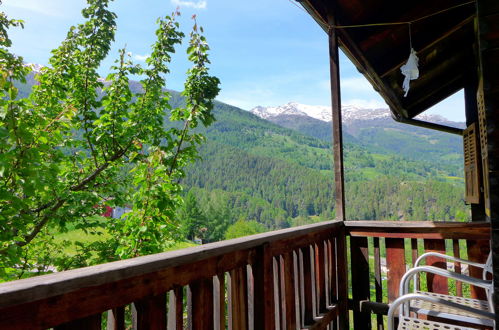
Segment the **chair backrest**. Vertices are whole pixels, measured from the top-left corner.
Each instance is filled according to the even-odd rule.
[[[492,260],[492,251],[491,251],[488,256],[483,270],[483,275],[482,275],[484,280],[488,279],[487,278],[487,273],[493,275]]]
[[[484,265],[482,276],[483,280],[487,280],[488,275],[486,274],[490,274],[493,275],[492,258],[492,250],[491,250]],[[486,291],[487,298],[489,305],[491,311],[494,311],[493,292],[494,290],[493,281],[491,281],[490,286]]]

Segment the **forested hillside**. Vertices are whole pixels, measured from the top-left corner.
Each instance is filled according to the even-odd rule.
[[[227,218],[217,220],[219,225],[227,227],[238,220],[255,221],[262,223],[268,230],[334,218],[333,174],[331,145],[328,141],[314,138],[293,130],[278,126],[242,110],[219,102],[214,110],[217,121],[206,132],[207,142],[201,149],[201,160],[189,168],[188,173],[184,181],[185,189],[192,192],[200,210],[205,213],[206,231],[210,231],[209,219],[217,218],[216,214],[223,214]],[[437,142],[443,146],[439,153],[439,146],[431,148],[426,152],[426,144],[433,144],[424,137],[413,142],[414,130],[406,133],[397,129],[398,139],[394,136],[372,144],[347,134],[345,153],[347,215],[349,219],[436,220],[460,220],[468,218],[468,212],[463,200],[462,159],[453,136],[446,145],[445,135]],[[406,152],[391,152],[398,142],[400,150],[407,148]],[[405,157],[412,152],[412,157]]]
[[[278,125],[258,117],[248,112],[217,101],[214,112],[217,121],[208,128],[199,130],[206,135],[206,142],[200,149],[200,160],[188,168],[186,177],[182,182],[187,199],[185,207],[178,213],[180,221],[192,237],[202,237],[206,242],[223,239],[229,227],[236,223],[253,221],[262,225],[261,230],[278,229],[333,218],[335,213],[334,207],[332,159],[329,124],[312,118],[297,120],[291,116],[281,119]],[[388,122],[374,122],[347,128],[344,134],[345,146],[346,198],[348,219],[433,220],[459,220],[468,218],[469,211],[463,200],[462,158],[459,138],[450,135]],[[183,100],[179,93],[172,90],[170,104],[174,107],[182,104]],[[21,86],[21,93],[27,93],[29,86]],[[132,82],[132,87],[136,92],[141,86]]]

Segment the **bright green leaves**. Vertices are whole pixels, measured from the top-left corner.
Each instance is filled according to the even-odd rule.
[[[18,85],[30,71],[19,58],[9,52],[8,27],[23,25],[20,21],[10,20],[2,13],[0,17],[0,159],[0,273],[3,278],[31,274],[37,270],[63,269],[162,251],[178,234],[176,211],[182,203],[179,181],[184,175],[184,167],[197,158],[197,147],[205,138],[191,132],[200,122],[208,126],[213,120],[211,113],[214,98],[219,92],[219,80],[208,74],[207,42],[196,28],[191,34],[188,56],[194,66],[189,70],[184,93],[186,107],[172,109],[168,101],[170,96],[165,90],[165,75],[169,73],[170,56],[184,37],[176,20],[177,13],[159,19],[155,42],[145,68],[134,64],[124,48],[119,51],[118,57],[105,80],[100,78],[97,71],[113,44],[117,16],[108,10],[109,0],[88,0],[88,6],[82,12],[85,22],[71,28],[62,44],[53,51],[49,67],[42,68],[36,75],[37,83],[27,99],[19,99]],[[106,239],[72,244],[54,239],[58,234],[78,229],[87,235],[104,232]],[[121,219],[101,218],[105,206],[131,208]],[[129,78],[132,74],[143,77],[140,91],[132,90]],[[62,256],[51,251],[68,249],[73,246],[71,254]],[[164,122],[170,115],[170,123]]]

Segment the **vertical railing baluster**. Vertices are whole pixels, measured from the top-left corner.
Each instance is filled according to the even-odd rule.
[[[317,298],[317,309],[318,313],[323,313],[327,311],[326,301],[325,282],[325,274],[324,243],[325,242],[321,241],[316,243],[314,247],[315,249],[315,273],[316,281],[315,279]]]
[[[281,317],[280,321],[281,325],[281,329],[287,329],[287,317],[286,294],[285,272],[284,263],[284,258],[282,255],[275,258],[278,260],[279,278],[279,286],[280,298],[279,296],[280,304],[280,313]]]
[[[311,257],[311,246],[307,246],[303,248],[302,247],[300,252],[302,272],[301,271],[302,281],[301,285],[302,289],[302,318],[301,322],[302,328],[313,323],[314,312],[313,305],[313,291],[312,287],[313,283],[313,273],[312,275],[313,260]]]
[[[338,303],[337,280],[337,273],[336,268],[337,270],[336,249],[336,243],[334,238],[332,238],[327,241],[328,245],[329,257],[330,258],[329,263],[330,274],[329,279],[330,292],[329,293],[330,305],[336,305],[338,311]],[[334,318],[331,324],[331,330],[337,330],[338,325],[337,322],[337,318]]]
[[[231,311],[231,320],[232,329],[236,330],[248,328],[248,320],[247,315],[248,311],[247,300],[247,273],[246,266],[245,266],[230,271],[230,285],[231,297],[230,301],[231,305],[230,307]]]
[[[192,330],[213,329],[214,325],[214,321],[213,290],[213,278],[211,277],[192,282],[189,286],[191,294],[191,300],[192,308],[191,306]]]
[[[168,314],[167,318],[168,322],[168,330],[183,330],[183,287],[177,287],[170,291],[169,295]]]
[[[140,330],[145,329],[156,329],[160,330],[164,329],[166,330],[167,323],[166,310],[166,293],[164,294],[160,294],[155,296],[151,296],[141,300],[137,301],[132,304],[132,313],[133,323],[134,329]]]
[[[291,329],[295,330],[297,328],[296,311],[295,281],[294,268],[294,262],[293,251],[285,253],[282,257],[283,262],[284,294],[284,298],[286,325],[286,329]]]
[[[467,245],[468,259],[477,262],[481,263],[485,263],[490,250],[490,242],[486,240],[468,240]],[[477,299],[486,300],[487,298],[484,289],[475,286],[471,286],[471,297]],[[478,278],[482,278],[482,269],[478,267],[469,266],[469,275]]]
[[[276,287],[274,283],[274,259],[271,254],[268,244],[264,244],[258,251],[256,261],[252,266],[254,291],[254,329],[274,329],[276,324],[275,319],[275,309],[274,302],[276,301],[274,297],[274,290]]]
[[[453,247],[453,253],[454,257],[459,258],[461,258],[460,255],[459,239],[454,239],[453,241],[452,239]],[[463,292],[462,291],[462,282],[458,281],[453,281],[455,282],[456,290],[456,295],[460,297],[462,297]],[[455,272],[460,274],[461,272],[461,264],[458,262],[454,262],[454,270]]]
[[[92,315],[87,317],[71,321],[58,326],[54,327],[54,330],[101,330],[102,316],[99,312],[99,314]]]
[[[325,294],[326,292],[325,300],[326,306],[328,310],[331,305],[331,258],[330,253],[329,240],[325,240],[324,243],[324,248],[325,276]]]
[[[353,310],[354,326],[355,330],[371,329],[370,312],[365,312],[361,311],[360,301],[369,300],[370,296],[369,260],[368,253],[368,241],[367,237],[351,237],[350,242],[352,266],[351,268],[352,280],[352,295],[355,306]]]
[[[405,257],[404,250],[404,239],[400,238],[385,238],[386,252],[386,264],[388,271],[388,295],[389,303],[396,299],[399,295],[399,288],[400,280],[406,271]]]
[[[373,237],[374,263],[375,287],[375,301],[381,303],[383,299],[383,289],[381,271],[381,266],[380,241],[378,237]],[[382,330],[384,327],[383,316],[378,313],[376,317],[377,330]]]
[[[300,326],[301,322],[300,303],[300,293],[299,284],[300,286],[298,271],[299,273],[298,266],[299,268],[298,258],[299,250],[295,250],[292,252],[293,260],[293,268],[294,280],[293,285],[295,297],[294,302],[295,300],[295,312],[296,326],[297,328],[301,328]]]
[[[186,303],[187,317],[186,321],[187,325],[187,330],[192,330],[193,324],[193,318],[192,293],[191,289],[189,285],[188,284],[185,288],[186,296]]]
[[[273,277],[273,282],[274,288],[273,292],[274,298],[274,313],[276,329],[282,329],[281,322],[281,318],[282,312],[280,294],[280,264],[279,257],[272,257]]]
[[[416,238],[412,238],[414,239],[411,239],[411,256],[412,266],[414,267],[419,254],[418,251],[418,241]],[[413,285],[417,285],[418,289],[420,286],[420,276],[416,276],[416,283],[413,283]]]
[[[448,294],[448,279],[445,277],[428,273],[427,276],[427,286],[428,290],[432,292],[444,294]],[[424,247],[426,252],[432,251],[441,253],[446,254],[445,245],[445,240],[429,239],[424,239]],[[426,260],[426,265],[430,265],[446,269],[447,264],[442,258],[434,257],[427,257]]]
[[[125,330],[125,307],[117,307],[107,311],[107,330]]]
[[[247,265],[246,268],[247,290],[247,302],[248,310],[247,314],[248,320],[248,329],[254,329],[254,282],[253,273],[252,269],[250,265]]]
[[[346,232],[343,226],[338,232],[336,241],[337,261],[337,277],[338,299],[338,329],[349,329],[348,302],[348,273],[347,275],[348,267],[347,262],[346,239]]]
[[[214,311],[213,309],[214,317],[214,330],[225,330],[225,322],[226,318],[225,311],[225,274],[223,273],[214,277],[214,287],[213,291],[214,299]]]

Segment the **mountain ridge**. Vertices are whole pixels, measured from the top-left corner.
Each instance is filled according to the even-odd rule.
[[[296,102],[289,102],[283,105],[274,107],[257,106],[250,110],[250,112],[262,118],[267,120],[284,115],[291,116],[296,116],[309,117],[326,122],[331,122],[332,118],[331,107],[327,106],[317,106],[301,104]],[[367,108],[354,105],[344,105],[342,108],[342,122],[347,125],[359,120],[392,119],[392,115],[388,108]],[[440,115],[428,114],[422,113],[414,119],[416,119],[456,127],[461,127],[463,123],[450,120]]]
[[[181,181],[186,191],[194,191],[200,208],[207,218],[227,224],[241,219],[258,221],[270,230],[334,217],[333,165],[330,134],[331,124],[308,116],[281,115],[270,119],[287,116],[291,125],[300,125],[309,120],[310,133],[304,132],[302,127],[290,127],[264,119],[249,112],[215,100],[213,112],[217,120],[209,127],[199,127],[197,131],[206,136],[206,143],[200,147],[200,160],[186,168],[186,177]],[[460,146],[458,142],[442,140],[441,136],[433,136],[426,130],[409,132],[393,125],[402,125],[393,121],[390,117],[376,119],[385,122],[384,126],[354,127],[355,137],[344,131],[346,181],[348,210],[347,215],[349,219],[438,220],[453,220],[460,214],[467,214],[462,198],[462,161],[456,151]],[[184,101],[179,92],[169,90],[171,97],[169,101],[172,107],[183,106]],[[141,86],[139,82],[129,81],[133,93],[140,92]],[[416,205],[429,205],[420,213],[415,213]],[[419,147],[421,156],[417,159],[411,157]],[[356,123],[372,123],[377,120],[357,120]],[[318,138],[312,134],[322,130],[324,137]],[[31,86],[23,86],[23,94],[28,94]],[[416,145],[403,145],[417,138]],[[208,232],[214,231],[214,225],[208,225]],[[174,125],[165,118],[165,126]],[[408,149],[411,155],[403,154]],[[28,84],[35,80],[28,79]]]

